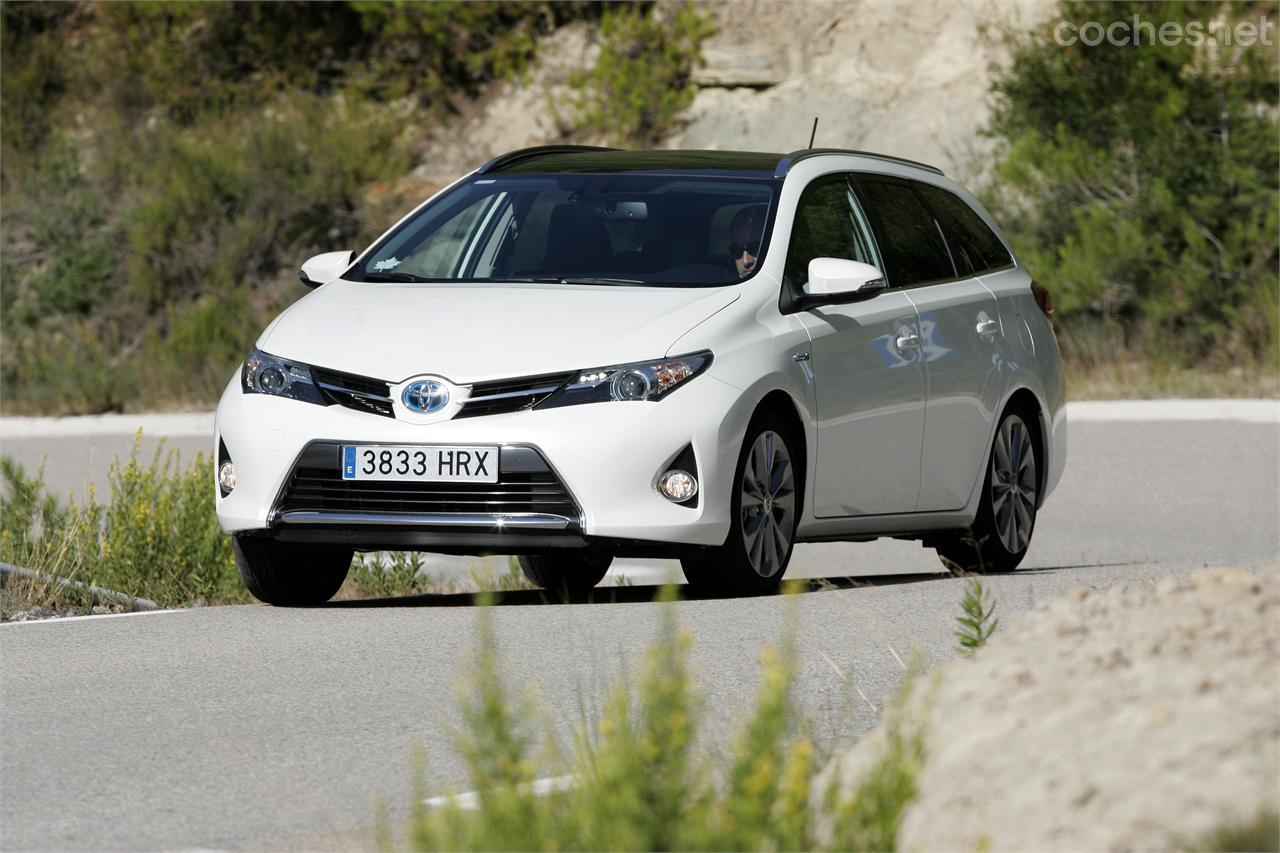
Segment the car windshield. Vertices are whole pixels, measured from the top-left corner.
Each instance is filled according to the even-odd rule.
[[[510,281],[671,286],[713,286],[739,282],[757,270],[767,246],[778,183],[770,178],[714,177],[684,174],[481,175],[465,182],[415,214],[376,245],[346,278],[372,282]]]

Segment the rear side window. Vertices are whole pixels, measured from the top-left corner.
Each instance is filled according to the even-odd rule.
[[[784,285],[797,295],[808,280],[808,264],[813,258],[828,257],[859,261],[878,267],[878,260],[862,213],[850,189],[846,175],[832,175],[815,181],[806,188],[798,204],[784,271]]]
[[[1012,263],[1012,257],[996,235],[969,205],[956,195],[938,187],[922,183],[915,183],[916,187],[933,211],[945,235],[956,265],[960,271],[975,274],[1007,266]]]
[[[953,278],[956,274],[946,247],[933,217],[907,182],[898,179],[859,175],[856,182],[865,204],[878,245],[885,259],[888,282],[892,287],[903,287],[927,282]]]

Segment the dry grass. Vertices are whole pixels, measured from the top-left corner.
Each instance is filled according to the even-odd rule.
[[[1066,364],[1068,399],[1073,400],[1159,399],[1166,398],[1280,398],[1280,369],[1268,369],[1257,367],[1239,367],[1226,371],[1178,368],[1137,359],[1083,364],[1070,362]]]

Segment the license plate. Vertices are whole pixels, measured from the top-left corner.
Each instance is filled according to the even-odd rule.
[[[466,482],[495,483],[498,479],[499,448],[493,446],[343,445],[342,476],[344,480],[407,481],[415,482]]]

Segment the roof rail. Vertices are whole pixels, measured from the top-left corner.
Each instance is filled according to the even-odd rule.
[[[837,154],[861,156],[918,168],[941,175],[945,176],[943,171],[935,166],[903,158],[872,152],[845,149],[825,148],[811,148],[794,151],[785,156],[779,161],[775,170],[775,178],[785,177],[790,168],[800,161],[815,156]]]
[[[575,145],[547,145],[521,149],[503,154],[489,161],[478,170],[478,174],[484,174],[494,171],[499,171],[516,163],[548,155],[588,151],[611,151],[619,149],[597,146]]]

